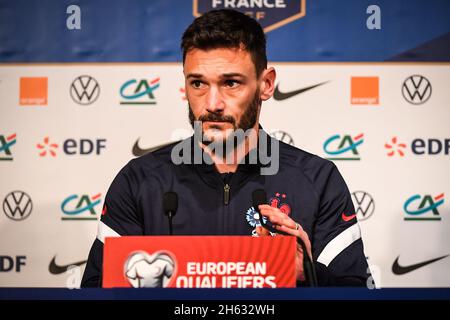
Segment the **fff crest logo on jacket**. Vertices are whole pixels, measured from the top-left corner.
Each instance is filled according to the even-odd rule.
[[[265,32],[269,32],[301,18],[306,15],[306,0],[263,0],[259,1],[249,0],[193,0],[193,16],[198,17],[207,11],[222,9],[231,9],[239,11],[250,16],[259,22],[263,28]]]
[[[154,95],[154,91],[159,88],[160,84],[160,79],[159,77],[149,81],[145,79],[138,80],[132,79],[127,81],[121,86],[120,90],[120,94],[123,99],[119,104],[126,105],[145,105],[156,104],[156,99]]]
[[[0,160],[7,161],[12,161],[13,159],[12,147],[16,144],[16,133],[8,135],[7,136],[0,134]]]
[[[342,136],[338,134],[334,135],[326,140],[324,143],[323,148],[326,153],[329,157],[326,158],[329,160],[359,160],[361,159],[359,155],[358,148],[363,144],[364,140],[364,134],[362,133],[356,136],[346,135]]]
[[[276,192],[274,196],[270,198],[268,204],[273,207],[280,209],[280,211],[287,215],[290,215],[292,210],[290,206],[286,201],[286,194],[282,193]],[[255,228],[261,226],[261,219],[263,220],[264,224],[269,223],[266,217],[260,215],[258,211],[252,206],[252,207],[248,209],[245,216],[247,222],[251,227]],[[256,228],[252,232],[252,236],[257,237]],[[269,232],[272,236],[277,235],[271,232]]]
[[[427,194],[422,196],[418,194],[412,196],[406,200],[403,207],[405,214],[404,220],[407,221],[421,220],[424,221],[440,221],[441,217],[438,208],[444,204],[444,193],[434,196]]]
[[[97,220],[98,215],[96,210],[99,206],[101,202],[101,193],[91,196],[84,194],[79,195],[75,194],[69,196],[65,198],[61,205],[61,209],[63,214],[62,220]]]

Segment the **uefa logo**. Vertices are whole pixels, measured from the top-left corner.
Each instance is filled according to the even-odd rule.
[[[431,84],[428,79],[420,75],[412,75],[405,80],[402,86],[402,94],[406,101],[411,104],[418,105],[424,104],[431,96],[432,92],[432,88]]]
[[[92,77],[87,75],[83,75],[76,78],[72,83],[70,89],[70,94],[74,102],[75,102],[81,105],[87,105],[91,104],[97,100],[99,96],[100,92],[100,88],[98,82]]]
[[[31,199],[29,195],[22,191],[13,191],[8,194],[5,198],[3,202],[3,210],[6,216],[12,220],[17,221],[25,220],[32,212],[33,204]]]
[[[167,287],[171,282],[176,272],[176,264],[175,259],[172,253],[165,251],[158,251],[152,254],[151,255],[144,251],[138,251],[131,254],[130,255],[124,265],[124,274],[130,285],[135,288],[158,288]]]

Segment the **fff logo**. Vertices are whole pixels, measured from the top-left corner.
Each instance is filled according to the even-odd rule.
[[[444,192],[436,196],[426,195],[422,196],[418,194],[410,197],[405,203],[403,208],[406,214],[404,220],[408,221],[417,220],[440,221],[441,217],[438,209],[444,202]]]
[[[360,160],[360,156],[358,151],[358,147],[364,142],[364,134],[362,133],[353,137],[349,135],[344,135],[342,136],[338,134],[334,135],[325,141],[323,147],[324,151],[331,157],[327,157],[328,160]]]
[[[61,209],[64,215],[61,220],[97,220],[97,213],[95,209],[101,202],[101,195],[100,193],[93,196],[85,195],[87,194],[79,195],[71,195],[64,200],[61,205]]]

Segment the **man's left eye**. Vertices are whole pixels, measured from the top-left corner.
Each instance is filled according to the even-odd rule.
[[[235,80],[226,80],[225,83],[226,86],[231,88],[236,87],[239,85],[239,82]]]

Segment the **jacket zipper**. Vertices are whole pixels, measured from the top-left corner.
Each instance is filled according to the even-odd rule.
[[[224,187],[224,205],[228,205],[229,204],[230,192],[230,188],[229,184],[225,184]]]

